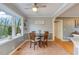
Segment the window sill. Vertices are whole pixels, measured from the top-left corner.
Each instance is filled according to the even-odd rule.
[[[21,37],[23,35],[19,35],[12,37],[12,39],[15,39]]]
[[[17,35],[17,36],[10,38],[12,37],[8,38],[0,39],[0,45],[4,44],[8,42],[16,39],[20,37],[22,37],[22,35]]]

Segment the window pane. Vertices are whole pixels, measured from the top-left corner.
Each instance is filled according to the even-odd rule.
[[[12,23],[11,16],[7,15],[0,15],[0,38],[4,38],[7,37],[12,34]]]
[[[15,21],[16,29],[16,34],[21,33],[21,27],[20,29],[21,25],[21,18],[20,17],[16,17]]]

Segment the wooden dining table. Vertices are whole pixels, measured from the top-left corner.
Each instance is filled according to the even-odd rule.
[[[37,39],[39,43],[39,46],[41,49],[42,45],[42,40],[43,42],[42,38],[43,40],[43,36],[44,35],[40,34],[38,36],[37,34]]]

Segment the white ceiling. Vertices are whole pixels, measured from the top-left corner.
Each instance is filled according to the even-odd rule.
[[[79,17],[79,3],[77,3],[72,7],[70,8],[60,15],[60,17]]]
[[[38,12],[35,13],[35,12],[33,12],[31,8],[33,3],[9,3],[9,4],[4,4],[10,7],[11,8],[19,10],[17,12],[20,11],[21,14],[23,14],[24,16],[27,16],[27,17],[52,17],[58,9],[61,8],[61,7],[64,3],[38,3],[42,5],[46,5],[46,7],[43,8],[38,8]],[[30,9],[25,9],[25,8],[30,8]],[[14,7],[14,8],[13,7]],[[16,7],[16,8],[15,8]]]
[[[25,18],[27,18],[27,17],[56,17],[65,12],[65,11],[68,10],[69,8],[72,7],[74,4],[71,4],[71,3],[39,3],[39,5],[46,5],[46,7],[43,8],[38,8],[38,12],[37,13],[32,11],[32,5],[33,5],[33,3],[4,3],[4,4],[1,4],[7,7],[6,8],[3,8],[5,10],[7,9],[7,12],[8,12],[8,9],[14,11],[15,14],[13,15],[17,14]],[[25,9],[25,8],[30,8],[30,9]],[[3,7],[3,6],[0,6],[0,7]],[[12,14],[13,12],[10,12]],[[8,9],[7,9],[8,8]]]
[[[27,8],[31,8],[32,6],[31,2],[30,4],[26,4],[22,3],[23,4],[15,4],[17,7],[19,9],[26,15],[29,17],[52,17],[53,15],[57,10],[58,9],[60,8],[62,4],[58,3],[49,4],[51,3],[47,4],[49,3],[45,3],[43,4],[42,2],[42,5],[46,5],[46,7],[42,8],[38,8],[38,12],[36,13],[31,10],[33,9],[24,9]],[[40,4],[41,4],[41,3],[40,2]]]

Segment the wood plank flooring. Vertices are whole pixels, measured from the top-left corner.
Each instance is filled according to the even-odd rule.
[[[68,55],[73,53],[71,53],[72,52],[73,48],[72,48],[72,45],[71,42],[60,42],[61,41],[56,39],[54,42],[48,42],[48,47],[46,47],[44,48],[43,46],[42,48],[38,47],[38,45],[36,46],[35,51],[32,46],[32,48],[29,47],[29,42],[27,42],[19,49],[13,55]],[[58,43],[59,42],[59,43]]]
[[[73,54],[74,45],[73,44],[71,41],[61,41],[60,39],[56,38],[55,39],[54,43],[55,43],[59,46],[60,46],[66,50],[69,54]]]

